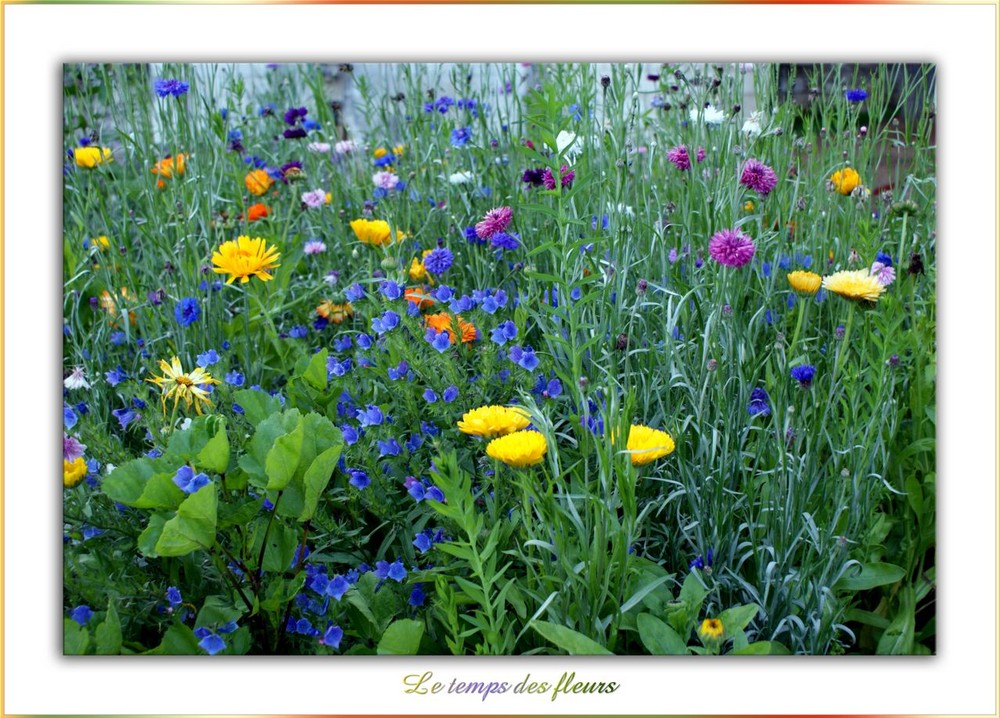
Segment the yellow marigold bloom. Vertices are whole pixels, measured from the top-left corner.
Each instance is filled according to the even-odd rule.
[[[704,640],[718,640],[724,635],[724,627],[722,621],[716,618],[706,618],[701,624],[698,630],[699,636]]]
[[[373,155],[374,159],[379,159],[387,154],[388,154],[388,150],[384,147],[379,147],[374,150]]]
[[[107,249],[110,247],[110,242],[107,236],[103,235],[92,239],[89,246],[94,247],[100,250]]]
[[[162,359],[159,366],[163,376],[148,378],[147,381],[160,387],[162,392],[161,399],[164,413],[166,413],[166,402],[168,398],[174,397],[174,410],[180,401],[184,401],[186,409],[190,409],[193,402],[197,414],[201,415],[201,405],[211,406],[212,402],[208,398],[208,391],[202,387],[209,384],[220,384],[219,380],[214,378],[204,369],[199,366],[189,373],[185,373],[178,357],[174,356],[170,363]]]
[[[186,157],[183,153],[179,153],[174,157],[169,156],[156,162],[151,172],[165,178],[170,178],[175,175],[183,175],[185,172],[185,161]]]
[[[101,148],[95,146],[75,147],[73,152],[76,165],[85,168],[93,168],[106,162],[113,162],[113,156],[110,148],[105,147]]]
[[[213,255],[214,273],[230,275],[225,283],[229,284],[239,277],[242,283],[247,283],[252,275],[263,281],[270,281],[273,277],[267,272],[281,266],[275,262],[281,255],[274,246],[268,247],[265,239],[239,236],[237,240],[224,242]]]
[[[354,313],[353,307],[349,302],[342,304],[338,304],[328,300],[321,303],[316,309],[317,315],[335,324],[339,324],[348,318],[353,317]]]
[[[248,173],[245,178],[245,185],[248,191],[257,196],[260,196],[267,192],[273,183],[273,180],[264,169],[255,169]]]
[[[822,277],[816,273],[804,271],[794,271],[787,274],[787,279],[792,288],[797,291],[812,294],[817,293],[822,283]]]
[[[423,281],[427,277],[426,269],[422,261],[416,258],[413,258],[408,272],[411,280],[417,282]]]
[[[392,243],[392,237],[390,227],[388,223],[382,220],[372,220],[358,219],[351,222],[350,225],[358,240],[365,244],[376,246],[387,246]]]
[[[857,171],[850,167],[834,172],[829,181],[830,187],[841,195],[849,195],[861,184],[861,180]]]
[[[404,156],[405,146],[403,145],[397,145],[393,147],[393,153],[397,158]]]
[[[508,407],[496,405],[488,405],[467,412],[457,424],[458,429],[463,433],[482,437],[493,437],[505,435],[524,429],[531,423],[527,411],[519,407]]]
[[[332,194],[331,192],[327,192],[324,199],[324,204],[329,206],[332,202]]]
[[[547,452],[547,444],[543,435],[535,431],[517,431],[492,440],[487,446],[487,453],[490,457],[498,460],[514,468],[524,468],[540,463]]]
[[[83,457],[79,457],[72,461],[66,461],[64,458],[64,487],[70,488],[80,483],[87,474],[87,466]]]
[[[743,207],[744,211],[748,212],[752,212],[754,210],[755,206],[753,202],[751,201],[746,201]]]
[[[663,431],[640,425],[631,425],[626,448],[631,452],[630,456],[633,466],[643,465],[674,452],[675,444],[671,436]]]
[[[822,279],[822,286],[829,291],[848,299],[876,302],[887,288],[879,282],[877,277],[869,275],[867,270],[862,269],[853,271],[849,270],[837,272]]]

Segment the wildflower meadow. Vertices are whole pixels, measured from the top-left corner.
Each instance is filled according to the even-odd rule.
[[[931,66],[809,66],[715,64],[511,65],[66,65],[63,70],[64,653],[69,654],[931,654],[935,649],[936,333],[934,74]],[[788,78],[802,71],[808,93],[793,93]]]

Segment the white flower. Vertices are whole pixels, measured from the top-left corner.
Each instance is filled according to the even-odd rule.
[[[471,172],[465,171],[462,171],[451,174],[448,179],[452,185],[457,185],[469,183],[473,180],[473,176]]]
[[[303,204],[310,208],[317,208],[321,207],[325,204],[326,192],[321,189],[317,189],[310,192],[302,193],[301,200]]]
[[[741,131],[750,138],[756,138],[762,133],[761,123],[761,112],[753,112],[743,125]]]
[[[335,152],[342,155],[352,152],[356,149],[356,143],[352,140],[345,140],[336,143],[334,147]]]
[[[64,381],[64,387],[67,389],[89,389],[90,385],[86,378],[84,367],[75,367],[72,372]]]
[[[583,148],[582,140],[573,133],[562,130],[558,135],[556,139],[556,145],[558,153],[561,154],[568,148],[566,153],[567,157],[572,158],[581,152]]]
[[[328,143],[315,142],[307,144],[307,150],[312,152],[319,153],[325,153],[330,152],[332,146]]]
[[[703,112],[704,120],[705,124],[710,125],[718,125],[726,120],[726,114],[709,103],[703,110],[698,107],[692,107],[688,114],[692,122],[697,122],[701,113]]]

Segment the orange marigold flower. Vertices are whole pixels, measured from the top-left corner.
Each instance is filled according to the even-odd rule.
[[[406,300],[416,305],[420,309],[424,309],[433,306],[435,302],[420,288],[411,288],[406,290],[405,295]]]
[[[273,183],[273,180],[266,171],[259,169],[255,169],[248,173],[245,178],[245,183],[247,190],[256,196],[260,196],[266,193]]]
[[[103,290],[99,299],[99,306],[110,315],[109,321],[112,327],[118,327],[117,320],[119,314],[115,296],[106,290]],[[127,288],[121,287],[120,294],[122,298],[128,300],[135,300]],[[134,325],[136,320],[135,311],[128,311],[130,325]]]
[[[478,330],[472,323],[464,321],[459,315],[457,318],[462,337],[462,343],[470,343],[474,341],[478,338]]]
[[[426,327],[435,329],[435,331],[448,333],[451,344],[456,344],[456,334],[454,330],[451,316],[447,313],[442,312],[424,316]],[[474,341],[478,338],[478,330],[473,324],[464,320],[459,315],[457,318],[459,330],[461,334],[461,341],[464,343],[470,343]]]
[[[338,304],[328,300],[318,305],[316,309],[317,315],[335,324],[340,324],[346,319],[353,317],[354,313],[353,307],[349,302],[342,304]]]
[[[169,155],[163,159],[158,161],[151,170],[152,173],[168,179],[176,175],[183,175],[185,172],[185,164],[186,156],[182,153],[178,153],[175,158]]]
[[[270,208],[263,203],[256,203],[248,208],[248,221],[253,222],[269,216]]]

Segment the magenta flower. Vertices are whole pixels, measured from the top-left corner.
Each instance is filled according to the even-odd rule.
[[[886,287],[893,283],[896,277],[894,267],[877,261],[872,264],[870,271],[870,276],[874,276],[881,285]]]
[[[744,166],[740,180],[740,184],[758,193],[764,198],[777,186],[777,176],[773,169],[761,162],[755,159],[749,159]]]
[[[80,442],[76,437],[67,435],[64,431],[64,460],[72,462],[83,456],[87,447]]]
[[[706,152],[704,147],[698,147],[696,154],[696,158],[697,162],[701,163],[706,157]]]
[[[563,165],[560,170],[561,182],[561,186],[565,188],[570,186],[575,178],[575,171],[568,168],[567,166]],[[550,169],[546,168],[542,174],[542,183],[545,188],[549,190],[555,190],[555,176]]]
[[[691,169],[691,160],[687,148],[683,145],[672,147],[667,153],[667,159],[679,169],[683,171]]]
[[[755,252],[755,245],[751,238],[737,229],[724,229],[714,234],[709,242],[708,248],[710,256],[717,262],[723,265],[736,268],[744,266],[750,262]]]
[[[477,236],[482,239],[489,239],[494,235],[503,231],[507,228],[512,219],[513,212],[511,208],[506,206],[502,206],[490,210],[485,215],[483,220],[476,224],[475,228]]]

